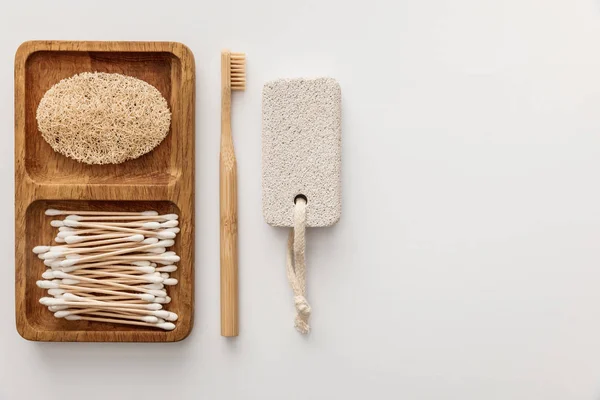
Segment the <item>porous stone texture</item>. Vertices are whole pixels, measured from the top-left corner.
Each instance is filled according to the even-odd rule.
[[[310,227],[330,226],[339,220],[341,213],[341,90],[337,81],[331,78],[302,79],[280,79],[264,84],[262,102],[262,196],[263,214],[266,222],[274,226],[292,227],[294,219],[294,199],[299,195],[303,195],[307,198],[306,213],[306,225]]]

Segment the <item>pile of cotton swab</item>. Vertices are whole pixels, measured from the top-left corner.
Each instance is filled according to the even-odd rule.
[[[48,290],[49,297],[42,297],[39,302],[48,307],[55,317],[70,320],[82,320],[152,327],[173,331],[175,326],[171,321],[177,321],[177,314],[163,309],[163,304],[167,304],[172,300],[167,294],[166,287],[177,284],[177,279],[171,278],[170,273],[176,271],[179,258],[175,253],[166,249],[174,245],[174,239],[179,232],[177,214],[159,215],[156,211],[128,212],[65,211],[49,209],[45,213],[49,216],[67,215],[64,219],[51,221],[51,226],[60,228],[56,238],[57,246],[36,246],[33,250],[48,268],[42,275],[45,280],[37,281],[37,286]]]

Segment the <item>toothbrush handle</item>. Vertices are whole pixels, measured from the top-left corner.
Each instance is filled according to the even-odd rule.
[[[237,166],[231,133],[230,112],[230,92],[224,94],[222,113],[221,149],[220,158],[220,261],[221,267],[220,272],[221,328],[221,335],[226,337],[237,336],[239,331],[238,322],[238,253],[237,238],[238,234],[237,189]]]

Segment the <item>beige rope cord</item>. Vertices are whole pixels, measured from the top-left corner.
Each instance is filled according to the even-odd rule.
[[[287,259],[287,275],[294,294],[294,302],[297,314],[295,320],[295,327],[300,333],[305,334],[310,333],[309,319],[311,312],[311,308],[305,297],[306,291],[305,237],[306,223],[306,200],[302,197],[297,198],[294,210],[294,226],[290,232],[288,240]]]
[[[171,114],[166,100],[156,88],[145,81],[125,75],[94,72],[85,72],[62,80],[49,89],[44,95],[39,104],[36,117],[39,129],[43,137],[55,151],[81,162],[89,164],[118,164],[128,160],[137,158],[149,152],[161,143],[170,130]]]

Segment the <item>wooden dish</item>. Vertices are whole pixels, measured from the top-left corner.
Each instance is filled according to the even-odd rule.
[[[38,341],[160,342],[180,341],[189,335],[193,325],[194,286],[194,115],[195,69],[193,55],[183,44],[163,42],[101,42],[34,41],[24,43],[17,51],[15,61],[15,221],[16,262],[15,289],[17,331],[26,339]],[[173,250],[182,258],[174,275],[180,282],[168,291],[173,301],[165,308],[179,315],[175,330],[167,332],[159,329],[81,321],[67,321],[55,318],[38,300],[46,292],[35,285],[46,267],[31,251],[35,245],[51,243],[56,230],[48,225],[52,218],[44,215],[45,208],[124,211],[153,209],[162,212],[179,214],[181,230]],[[53,151],[38,132],[35,114],[40,99],[49,88],[62,79],[85,71],[119,73],[140,78],[156,87],[166,99],[172,112],[171,130],[159,146],[144,156],[118,165],[89,165],[78,162]]]

